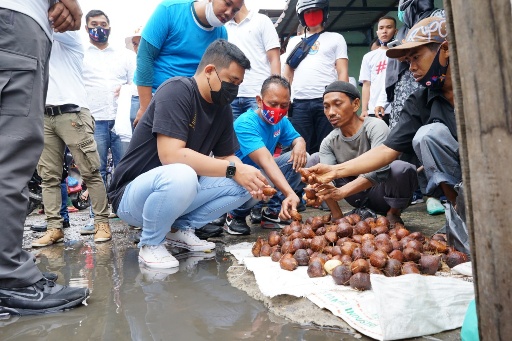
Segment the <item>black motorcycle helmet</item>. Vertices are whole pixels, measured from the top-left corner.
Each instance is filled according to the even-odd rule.
[[[304,12],[309,9],[318,8],[323,9],[323,23],[324,25],[327,21],[329,13],[329,0],[297,0],[296,10],[299,21],[302,26],[307,27],[304,18]]]

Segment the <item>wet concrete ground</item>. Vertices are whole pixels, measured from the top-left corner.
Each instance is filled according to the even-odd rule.
[[[45,217],[34,212],[26,221],[24,246],[35,254],[39,268],[43,271],[50,271],[59,274],[58,283],[89,288],[92,293],[87,305],[62,313],[39,316],[15,317],[0,321],[0,340],[138,340],[370,340],[353,330],[340,319],[330,313],[315,306],[308,300],[285,296],[269,299],[261,295],[251,272],[236,264],[236,260],[223,251],[225,246],[245,241],[254,241],[258,235],[266,236],[268,232],[257,226],[252,226],[252,235],[245,237],[225,235],[213,239],[217,244],[216,251],[211,253],[191,253],[176,249],[171,250],[180,261],[180,267],[171,271],[153,270],[139,267],[137,259],[138,250],[132,242],[136,232],[118,219],[112,219],[113,241],[96,245],[90,236],[80,236],[78,230],[88,219],[88,210],[71,214],[71,227],[65,230],[65,243],[38,249],[29,248],[31,241],[42,234],[30,232],[29,226]],[[423,203],[410,208],[403,216],[406,226],[411,230],[432,234],[444,224],[444,216],[428,216]],[[456,330],[427,337],[431,340],[459,340],[460,331]],[[321,215],[326,213],[309,207],[303,216]]]

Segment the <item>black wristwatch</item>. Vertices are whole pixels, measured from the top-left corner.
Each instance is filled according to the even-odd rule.
[[[228,166],[226,170],[226,178],[232,178],[234,177],[236,172],[236,168],[235,163],[230,161]]]

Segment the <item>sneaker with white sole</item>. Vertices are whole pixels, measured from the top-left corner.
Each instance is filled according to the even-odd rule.
[[[162,269],[178,267],[179,263],[173,255],[166,249],[165,244],[161,243],[163,244],[157,245],[145,245],[140,248],[139,254],[138,258],[140,263],[142,263],[146,266],[152,268],[162,268]]]
[[[262,210],[262,219],[260,224],[262,228],[267,229],[281,229],[290,224],[292,220],[284,220],[284,221],[279,218],[279,212],[276,212],[272,211],[267,207]]]
[[[80,230],[80,234],[82,235],[86,235],[95,234],[95,231],[94,218],[90,218],[87,224],[83,226]]]
[[[180,229],[175,232],[171,232],[167,233],[166,238],[167,243],[173,246],[187,249],[191,251],[206,251],[211,250],[215,248],[215,243],[214,243],[199,239],[195,234],[193,229]]]
[[[83,303],[86,305],[86,301],[90,293],[88,288],[79,288],[60,285],[47,278],[43,278],[30,286],[19,288],[4,288],[0,287],[0,312],[2,316],[13,315],[30,315],[50,313],[69,309],[78,306]]]
[[[411,205],[417,205],[415,204],[423,203],[424,201],[422,192],[420,190],[416,190],[413,194],[411,201]]]
[[[224,231],[229,234],[234,235],[249,235],[251,231],[250,232],[250,227],[248,226],[246,221],[246,217],[237,217],[231,214],[227,214],[226,219],[226,221],[223,227]]]

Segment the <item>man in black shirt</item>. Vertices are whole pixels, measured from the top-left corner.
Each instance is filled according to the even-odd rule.
[[[439,195],[441,191],[451,203],[455,204],[457,193],[453,188],[462,178],[459,156],[454,108],[453,92],[449,60],[450,53],[447,40],[446,19],[438,17],[432,17],[421,20],[410,30],[403,44],[388,50],[386,55],[391,58],[401,58],[410,64],[409,68],[417,82],[426,87],[415,92],[406,100],[398,124],[394,126],[384,144],[365,153],[358,157],[342,164],[331,166],[320,164],[309,169],[322,184],[336,179],[369,172],[380,168],[398,158],[401,153],[414,151],[423,165],[428,182],[426,188],[426,195]],[[319,191],[320,199],[336,198],[332,190]]]
[[[259,200],[264,199],[261,189],[267,184],[265,177],[256,168],[242,163],[233,153],[239,148],[233,128],[233,121],[230,103],[237,95],[239,85],[243,81],[245,70],[250,68],[250,62],[236,46],[224,40],[217,40],[207,48],[193,78],[175,77],[163,83],[156,92],[149,106],[135,130],[127,152],[116,169],[109,191],[109,197],[118,216],[130,225],[143,227],[140,243],[139,261],[149,267],[170,268],[178,266],[178,261],[165,249],[165,243],[195,251],[206,251],[215,247],[214,243],[201,240],[195,236],[194,229],[200,227],[249,200],[251,195]]]

